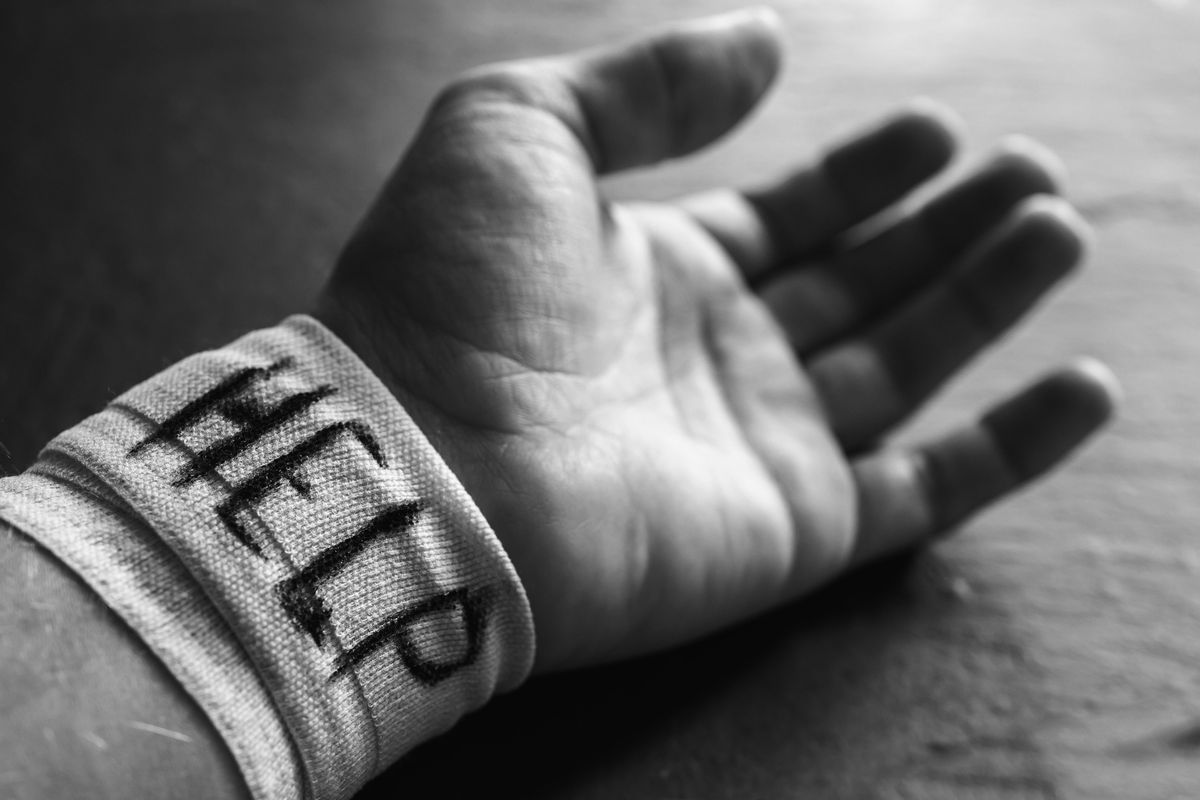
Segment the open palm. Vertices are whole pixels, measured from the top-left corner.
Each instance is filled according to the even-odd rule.
[[[751,13],[693,23],[620,48],[484,68],[445,91],[341,262],[318,312],[382,376],[462,481],[507,549],[532,601],[541,669],[597,662],[669,646],[803,594],[863,560],[914,545],[1054,465],[1108,417],[1113,388],[1102,366],[1086,362],[1049,376],[957,432],[915,449],[879,447],[882,439],[974,354],[998,336],[1081,259],[1085,228],[1054,192],[1053,163],[1033,144],[1016,142],[917,210],[898,211],[864,235],[859,224],[890,208],[947,164],[956,143],[945,112],[924,103],[892,117],[757,193],[719,190],[667,204],[615,205],[602,199],[596,176],[685,154],[717,138],[749,111],[775,76],[780,50],[776,23],[769,14]]]

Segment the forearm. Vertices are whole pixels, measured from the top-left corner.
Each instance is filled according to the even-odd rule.
[[[142,797],[241,798],[247,796],[240,774],[210,722],[139,638],[57,559],[0,520],[0,637],[5,651],[0,664],[0,795],[15,798],[133,798]]]

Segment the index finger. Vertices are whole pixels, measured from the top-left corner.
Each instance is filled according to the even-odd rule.
[[[744,192],[729,189],[707,192],[680,199],[679,204],[725,248],[749,282],[756,282],[774,269],[785,267],[829,245],[833,239],[899,201],[943,169],[955,154],[961,123],[947,107],[926,99],[917,99],[905,109],[831,147],[823,155],[770,186]]]

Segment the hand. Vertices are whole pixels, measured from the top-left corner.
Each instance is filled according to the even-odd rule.
[[[1055,192],[1053,159],[1030,142],[1013,143],[961,182],[868,236],[846,235],[940,171],[956,147],[947,113],[927,103],[893,116],[760,192],[721,190],[665,204],[613,205],[597,187],[598,176],[687,154],[719,137],[754,106],[777,72],[781,51],[777,21],[767,12],[751,12],[688,24],[626,46],[484,68],[461,78],[438,99],[410,149],[346,251],[320,303],[319,316],[377,370],[458,476],[504,543],[532,601],[541,670],[593,663],[671,646],[801,595],[864,561],[919,544],[1054,465],[1110,416],[1115,386],[1105,368],[1087,361],[1055,373],[991,409],[978,422],[915,448],[878,444],[969,359],[996,338],[1081,260],[1088,234],[1083,223]]]

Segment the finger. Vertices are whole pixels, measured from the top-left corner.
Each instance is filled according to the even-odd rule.
[[[747,115],[776,77],[782,58],[780,23],[774,11],[760,8],[712,17],[680,25],[662,33],[621,46],[599,49],[557,59],[554,65],[572,91],[574,103],[558,110],[588,149],[597,172],[603,174],[685,155],[715,140]]]
[[[742,193],[730,189],[708,192],[683,199],[680,204],[725,248],[749,280],[754,281],[770,271],[825,245],[827,241],[895,203],[944,168],[954,154],[961,124],[948,108],[928,100],[917,100],[900,113],[830,149],[812,165],[801,168],[781,182],[761,190]]]
[[[1119,396],[1119,386],[1110,371],[1100,362],[1086,360],[1049,375],[989,411],[977,422],[917,448],[879,451],[854,463],[854,474],[858,491],[859,525],[851,567],[920,543],[957,525],[997,499],[1030,482],[1056,466],[1110,418]]]
[[[1062,165],[1048,149],[1024,137],[1011,137],[994,157],[970,175],[879,234],[821,264],[809,268],[787,272],[762,285],[761,297],[783,328],[794,348],[802,355],[853,332],[901,302],[952,268],[971,246],[999,225],[1017,204],[1033,195],[1056,193],[1061,185]]]
[[[1089,234],[1086,224],[1062,199],[1042,196],[1028,200],[968,258],[961,269],[922,294],[861,337],[824,351],[810,362],[810,374],[827,411],[833,431],[843,446],[852,451],[876,440],[912,412],[967,361],[1000,336],[1082,260]]]

